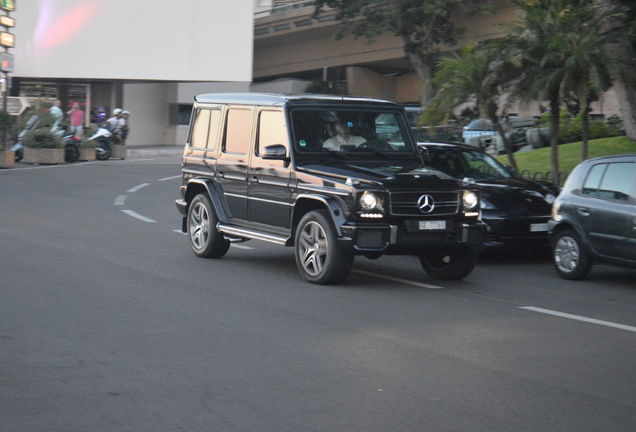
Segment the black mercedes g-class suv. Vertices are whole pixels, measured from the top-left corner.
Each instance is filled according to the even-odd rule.
[[[485,228],[480,219],[479,190],[471,180],[459,181],[425,165],[402,108],[391,102],[359,98],[307,95],[287,96],[272,94],[244,93],[240,94],[207,94],[196,96],[182,162],[183,181],[176,205],[183,217],[182,230],[187,233],[191,248],[198,257],[221,258],[233,242],[257,239],[294,247],[297,266],[303,278],[311,283],[326,284],[342,282],[349,275],[355,255],[376,258],[385,254],[408,254],[418,256],[426,273],[434,279],[461,279],[470,274],[475,265],[477,253],[483,246]]]

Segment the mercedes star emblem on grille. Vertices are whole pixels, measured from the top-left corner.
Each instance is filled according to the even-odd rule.
[[[423,213],[430,213],[434,210],[435,206],[435,203],[433,197],[429,195],[425,194],[421,196],[420,196],[418,200],[418,206],[419,210]]]

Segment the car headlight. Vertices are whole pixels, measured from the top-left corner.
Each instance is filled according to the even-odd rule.
[[[379,203],[379,198],[372,192],[365,191],[362,195],[360,199],[360,206],[363,211],[370,211],[375,210]]]
[[[479,200],[478,196],[475,192],[471,191],[464,191],[463,198],[463,206],[464,210],[468,210],[468,211],[477,209],[479,205]]]
[[[382,218],[384,215],[384,207],[382,197],[376,193],[368,191],[366,191],[360,196],[358,205],[359,205],[360,210],[357,215],[364,218]]]
[[[545,197],[546,202],[549,204],[553,204],[555,200],[555,195],[548,193]]]

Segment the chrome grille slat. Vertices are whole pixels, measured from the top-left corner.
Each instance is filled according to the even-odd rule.
[[[391,206],[391,214],[397,216],[439,216],[456,214],[459,210],[459,191],[430,191],[424,190],[416,192],[394,192],[390,194]],[[433,211],[429,213],[423,213],[419,210],[418,203],[418,199],[424,194],[429,195],[435,200],[435,207]]]

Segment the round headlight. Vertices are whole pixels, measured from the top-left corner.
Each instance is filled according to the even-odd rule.
[[[477,194],[471,191],[465,191],[463,197],[463,201],[464,207],[466,210],[470,210],[474,209],[478,206],[479,202],[479,200]]]
[[[378,197],[373,193],[368,191],[363,193],[360,199],[360,203],[361,209],[365,211],[369,211],[375,209],[378,204]]]

